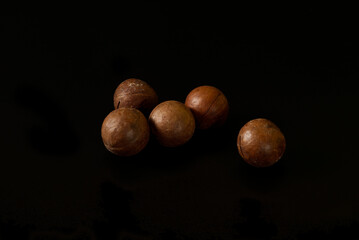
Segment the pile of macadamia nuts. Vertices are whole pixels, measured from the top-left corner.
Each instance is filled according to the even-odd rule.
[[[105,146],[110,152],[119,156],[132,156],[138,153],[145,148],[150,138],[150,134],[154,135],[158,142],[165,147],[176,147],[184,144],[192,138],[196,128],[201,129],[207,129],[223,125],[227,119],[229,110],[228,100],[222,91],[212,86],[200,86],[194,89],[188,94],[184,103],[173,100],[165,101],[158,104],[158,96],[152,87],[144,81],[134,78],[130,78],[119,84],[114,93],[113,101],[115,109],[107,115],[103,122],[101,130],[102,139]],[[237,146],[240,156],[249,164],[256,167],[267,167],[272,165],[280,159],[285,151],[286,143],[284,135],[274,123],[266,119],[258,118],[248,122],[240,129],[237,140]],[[148,120],[145,116],[149,115]]]

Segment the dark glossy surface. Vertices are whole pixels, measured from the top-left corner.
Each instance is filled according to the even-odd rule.
[[[211,86],[201,86],[192,90],[187,96],[185,101],[185,105],[190,108],[194,115],[196,120],[196,127],[200,129],[207,129],[214,126],[218,127],[224,124],[227,119],[228,115],[229,109],[228,101],[225,95],[218,88]]]
[[[237,141],[237,146],[239,153],[244,160],[244,161],[253,166],[258,167],[267,167],[271,166],[277,162],[283,155],[285,151],[286,145],[285,137],[278,127],[274,123],[267,119],[260,118],[252,120],[245,124],[241,129],[238,134]]]
[[[131,1],[116,1],[116,8],[100,2],[80,6],[48,3],[34,7],[3,8],[1,16],[0,72],[1,140],[0,175],[0,239],[55,239],[78,240],[85,239],[218,240],[269,239],[278,240],[359,239],[359,163],[358,158],[359,112],[358,64],[359,48],[357,34],[357,6],[324,3],[319,6],[314,3],[278,4],[271,2],[249,6],[244,3],[217,1],[199,5],[173,1]],[[190,91],[198,86],[207,85],[215,86],[225,94],[230,104],[229,118],[221,128],[195,132],[190,141],[176,148],[162,147],[153,136],[144,150],[131,158],[115,156],[104,147],[100,131],[103,120],[114,108],[112,100],[114,91],[120,82],[131,77],[143,79],[155,89],[161,101],[173,99],[183,102]],[[238,132],[245,123],[256,118],[271,119],[285,134],[287,145],[285,153],[277,163],[268,168],[255,168],[242,161],[236,145]]]

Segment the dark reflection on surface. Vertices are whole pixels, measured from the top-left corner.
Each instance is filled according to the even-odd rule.
[[[104,222],[97,222],[95,225],[95,231],[97,236],[101,239],[117,239],[118,235],[124,232],[135,233],[142,232],[135,217],[132,213],[130,204],[132,200],[132,196],[131,192],[126,191],[117,186],[111,182],[105,182],[101,184],[100,188],[102,200],[101,205],[106,221]]]
[[[270,239],[276,235],[278,231],[276,225],[265,220],[261,215],[261,204],[258,200],[247,198],[245,198],[240,200],[241,217],[245,220],[235,225],[235,229],[238,231],[238,235],[239,239]]]
[[[354,221],[350,223],[345,225],[343,224],[338,224],[338,225],[325,230],[323,229],[317,229],[315,228],[308,231],[304,233],[298,235],[297,239],[300,240],[314,240],[321,239],[332,240],[341,239],[354,240],[359,239],[359,225],[357,221]]]
[[[15,98],[19,106],[32,112],[40,121],[36,122],[36,119],[24,119],[22,120],[28,122],[29,126],[26,133],[28,141],[32,147],[44,154],[57,155],[69,155],[75,153],[79,147],[78,137],[77,137],[73,127],[69,122],[66,115],[67,114],[65,110],[47,94],[36,87],[31,85],[23,85],[17,89],[16,96]]]
[[[22,226],[17,223],[13,221],[8,221],[4,222],[0,220],[0,239],[6,239],[4,240],[11,239],[28,239],[30,228],[29,226]]]

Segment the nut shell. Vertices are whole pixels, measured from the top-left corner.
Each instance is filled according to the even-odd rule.
[[[195,129],[195,120],[193,115],[189,108],[187,108],[183,103],[173,100],[169,100],[161,103],[154,108],[149,117],[149,124],[152,132],[156,137],[160,144],[167,147],[174,147],[182,145],[191,139],[194,133]]]
[[[126,80],[119,84],[114,93],[113,100],[115,109],[123,107],[132,108],[136,108],[145,113],[149,113],[158,103],[158,97],[156,93],[152,87],[147,83],[139,79],[131,78]]]
[[[228,116],[229,108],[227,99],[223,93],[218,89],[212,86],[201,86],[192,90],[188,95],[186,99],[185,104],[188,108],[190,108],[194,115],[195,116],[197,128],[202,129],[206,129],[224,124]]]
[[[110,112],[104,120],[102,125],[101,132],[103,142],[106,148],[111,152],[117,155],[122,156],[131,156],[136,154],[140,152],[147,145],[150,136],[150,132],[147,120],[143,114],[139,110],[132,108],[120,108]]]
[[[250,121],[243,126],[239,132],[237,140],[237,145],[239,153],[244,160],[244,161],[253,166],[258,167],[266,167],[270,166],[274,164],[281,158],[285,151],[286,146],[286,142],[285,138],[283,134],[280,130],[274,123],[267,119],[259,118]]]

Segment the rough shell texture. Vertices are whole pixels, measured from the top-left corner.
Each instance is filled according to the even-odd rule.
[[[147,120],[143,114],[139,110],[132,108],[120,108],[113,111],[107,115],[103,122],[101,132],[102,137],[104,145],[109,151],[117,155],[122,156],[129,156],[134,155],[141,151],[147,144],[149,140],[150,132]]]
[[[114,105],[115,109],[123,107],[135,108],[145,112],[145,113],[149,113],[158,103],[158,97],[156,93],[152,87],[144,81],[135,78],[131,78],[126,80],[119,84],[115,91],[113,99],[114,101]]]
[[[228,116],[229,108],[227,99],[223,93],[218,89],[214,87],[210,86],[201,86],[192,90],[188,95],[184,104],[191,109],[195,117],[197,126],[200,129],[207,129],[213,126],[219,126],[223,124],[226,120]]]
[[[285,150],[286,146],[286,142],[285,138],[283,134],[277,126],[272,122],[266,119],[260,118],[249,121],[243,126],[239,132],[237,140],[237,144],[238,150],[243,159],[249,164],[256,167],[267,167],[272,165],[278,161],[282,156]]]
[[[163,102],[156,106],[151,113],[149,119],[149,124],[153,134],[154,134],[161,145],[168,147],[175,147],[183,144],[190,140],[194,133],[195,127],[195,120],[192,113],[183,103],[176,101],[171,100]]]

